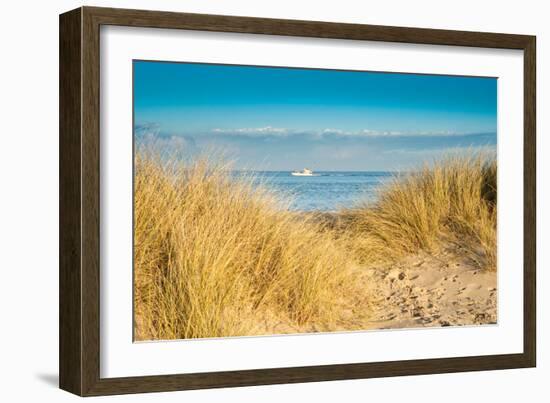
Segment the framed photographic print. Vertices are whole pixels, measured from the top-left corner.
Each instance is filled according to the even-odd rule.
[[[518,368],[535,366],[535,234],[535,36],[84,7],[60,15],[60,388],[82,396]]]

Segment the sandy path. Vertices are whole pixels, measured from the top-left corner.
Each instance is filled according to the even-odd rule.
[[[383,269],[377,268],[365,269],[365,283],[370,292],[372,300],[372,312],[366,328],[371,329],[406,328],[416,327],[488,324],[496,323],[497,313],[497,282],[496,272],[482,270],[466,258],[459,257],[455,251],[449,249],[437,255],[422,254],[406,259],[391,267]]]
[[[475,261],[463,256],[459,249],[451,245],[437,254],[420,253],[406,258],[388,267],[357,267],[357,274],[362,285],[358,293],[343,295],[340,301],[334,302],[341,304],[344,314],[339,323],[329,325],[317,324],[297,326],[288,318],[284,318],[265,312],[250,333],[255,335],[353,331],[364,330],[493,324],[497,321],[497,272],[480,269]]]

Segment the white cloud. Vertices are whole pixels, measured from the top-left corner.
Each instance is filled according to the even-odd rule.
[[[280,128],[269,126],[254,128],[244,128],[228,129],[216,128],[211,131],[218,134],[233,135],[231,134],[238,135],[256,136],[269,135],[279,135],[283,136],[289,133],[288,129],[284,128]]]
[[[473,155],[481,153],[482,154],[492,154],[496,152],[496,145],[457,145],[453,146],[443,146],[435,148],[425,149],[403,148],[391,149],[382,151],[382,154],[411,155],[431,155],[438,156],[442,155],[446,156],[459,155]]]
[[[365,138],[374,137],[440,137],[463,136],[478,134],[483,133],[468,133],[445,130],[435,131],[410,131],[382,130],[364,129],[352,131],[335,128],[327,128],[319,130],[294,130],[269,126],[264,127],[250,128],[218,128],[211,130],[212,134],[219,135],[255,137],[279,137],[300,136],[319,140],[329,137]]]

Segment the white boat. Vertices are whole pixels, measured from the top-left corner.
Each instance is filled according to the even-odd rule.
[[[291,172],[291,175],[294,176],[316,176],[318,175],[314,174],[312,170],[306,168],[301,171],[295,171]]]

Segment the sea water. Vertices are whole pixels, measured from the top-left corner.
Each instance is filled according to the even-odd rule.
[[[290,209],[297,211],[335,211],[341,208],[349,208],[363,202],[374,202],[381,187],[396,175],[391,172],[356,171],[343,172],[339,171],[323,171],[315,172],[315,176],[293,176],[289,171],[257,171],[253,173],[255,183],[260,183],[279,192],[286,197],[290,197]]]

